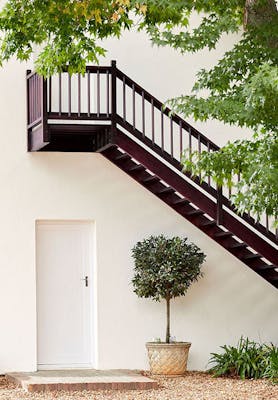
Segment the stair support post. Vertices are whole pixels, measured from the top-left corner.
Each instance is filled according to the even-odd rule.
[[[27,99],[26,97],[27,110],[26,108],[27,113],[26,117],[27,121],[27,150],[30,151],[31,151],[31,144],[30,131],[28,127],[28,126],[30,122],[30,113],[29,109],[30,105],[30,88],[29,83],[28,76],[31,72],[32,71],[28,69],[26,72],[26,87]]]
[[[117,81],[116,83],[117,76],[117,72],[116,61],[112,59],[111,64],[111,142],[115,144],[116,134],[116,125],[117,105]]]
[[[217,223],[218,225],[222,225],[223,221],[223,197],[222,186],[217,186],[217,204],[216,217]]]
[[[42,120],[43,132],[43,136],[44,142],[48,142],[49,140],[49,135],[47,123],[47,82],[46,78],[42,77],[41,78],[41,83],[42,87],[41,91],[42,97],[41,101],[42,103]]]

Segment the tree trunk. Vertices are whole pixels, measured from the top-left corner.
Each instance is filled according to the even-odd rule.
[[[167,318],[166,333],[166,343],[170,343],[170,296],[167,296],[166,299],[167,314]]]
[[[248,26],[258,26],[262,24],[269,23],[271,22],[275,14],[278,13],[276,4],[276,0],[246,0],[245,2],[244,25],[245,29],[248,29]]]

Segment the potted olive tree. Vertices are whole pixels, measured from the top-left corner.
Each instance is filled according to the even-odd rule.
[[[170,303],[171,299],[184,295],[192,283],[202,276],[201,266],[204,261],[206,256],[196,245],[189,242],[187,238],[174,237],[168,238],[162,235],[157,236],[152,236],[137,243],[132,250],[132,256],[135,262],[134,275],[132,280],[134,291],[139,297],[150,298],[156,301],[166,300],[166,335],[165,342],[150,342],[146,344],[148,352],[150,365],[150,369],[153,374],[174,375],[184,374],[186,370],[188,354],[191,343],[183,342],[176,342],[171,340],[170,321]]]

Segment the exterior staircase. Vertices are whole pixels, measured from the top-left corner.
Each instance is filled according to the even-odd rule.
[[[66,71],[55,77],[44,80],[35,73],[27,70],[28,122],[28,151],[62,151],[99,152],[105,157],[218,243],[272,285],[278,288],[278,235],[271,225],[271,219],[265,215],[263,221],[257,221],[249,214],[238,215],[230,200],[232,193],[228,188],[218,188],[209,177],[205,182],[182,171],[181,154],[185,151],[215,151],[219,149],[214,143],[177,115],[171,115],[170,110],[164,107],[162,103],[117,68],[113,61],[111,67],[88,67],[85,75],[70,76]]]

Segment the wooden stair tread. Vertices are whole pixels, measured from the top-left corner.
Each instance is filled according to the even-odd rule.
[[[184,214],[187,216],[197,216],[204,215],[204,212],[200,210],[196,209],[196,210],[189,211]]]
[[[143,184],[148,184],[155,183],[160,181],[160,178],[154,175],[155,176],[151,176],[144,179],[142,181]]]
[[[262,264],[262,265],[254,267],[254,270],[257,271],[265,271],[278,269],[278,266],[271,264]]]
[[[187,199],[183,198],[180,198],[180,199],[173,201],[173,202],[172,204],[176,206],[177,205],[185,205],[190,203]]]
[[[245,243],[238,242],[238,243],[230,245],[229,248],[230,249],[243,249],[248,247],[249,246]]]
[[[248,254],[241,257],[244,260],[250,260],[262,258],[263,257],[259,254],[255,253],[250,253],[252,254]]]
[[[120,155],[115,158],[115,161],[121,161],[130,160],[132,159],[131,156],[126,153],[124,153]]]
[[[128,172],[136,172],[145,170],[145,167],[143,165],[139,164],[137,165],[136,165],[128,169]]]
[[[233,233],[231,232],[224,231],[222,232],[218,232],[214,234],[214,237],[219,238],[225,238],[233,236]]]
[[[199,227],[212,227],[217,225],[216,221],[212,220],[206,220],[208,221],[201,222],[199,225]]]
[[[175,193],[175,190],[171,187],[166,187],[156,192],[155,193],[155,194],[160,195]]]

